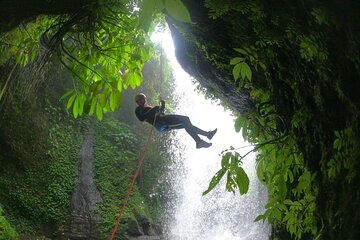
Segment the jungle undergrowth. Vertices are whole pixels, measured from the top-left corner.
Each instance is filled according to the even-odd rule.
[[[344,185],[353,186],[358,176],[359,166],[358,161],[360,154],[356,147],[359,143],[359,99],[349,92],[349,87],[339,71],[342,72],[332,54],[337,46],[331,43],[333,37],[328,34],[328,25],[337,27],[340,23],[328,16],[329,10],[324,6],[305,6],[311,13],[306,20],[306,30],[299,25],[299,20],[289,12],[280,14],[283,10],[274,8],[274,12],[266,11],[265,1],[243,1],[235,4],[231,1],[218,5],[216,1],[208,0],[206,3],[212,17],[226,19],[228,24],[241,29],[242,34],[233,34],[240,37],[247,32],[248,39],[240,39],[234,49],[234,56],[230,61],[233,78],[239,88],[248,90],[257,107],[239,116],[235,123],[235,129],[242,134],[244,139],[254,146],[256,153],[256,167],[259,180],[268,188],[269,194],[264,213],[258,216],[255,220],[267,220],[273,227],[272,239],[297,239],[320,238],[325,239],[329,236],[335,239],[334,235],[354,234],[344,230],[340,233],[329,229],[346,229],[331,215],[338,214],[345,217],[356,203],[335,210],[333,202],[337,203],[343,201],[343,193],[331,194]],[[241,166],[244,155],[240,155],[236,148],[232,147],[223,152],[220,169],[212,179],[205,194],[215,187],[222,177],[227,177],[226,191],[234,192],[237,188],[241,194],[246,194],[248,187],[248,179]],[[359,69],[358,60],[345,53],[344,59],[355,69]],[[280,25],[280,16],[286,16],[290,19],[284,27]],[[359,75],[359,71],[353,71],[350,77],[355,80]],[[233,19],[232,11],[243,17]],[[350,76],[347,71],[344,76]]]

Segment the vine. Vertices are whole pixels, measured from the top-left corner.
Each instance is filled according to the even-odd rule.
[[[236,119],[235,124],[235,130],[242,133],[244,140],[254,145],[248,153],[241,155],[234,149],[222,155],[221,168],[212,179],[207,190],[203,193],[206,194],[212,190],[220,181],[222,177],[226,174],[226,190],[232,192],[238,187],[240,194],[244,194],[248,191],[249,179],[242,167],[241,168],[242,160],[251,152],[256,151],[257,172],[259,180],[266,185],[269,191],[269,200],[265,207],[266,211],[255,219],[255,221],[266,220],[271,224],[285,228],[294,239],[301,239],[303,235],[309,233],[316,236],[317,230],[314,214],[316,209],[315,201],[317,189],[311,186],[315,178],[307,169],[304,162],[303,156],[296,143],[295,136],[292,132],[288,123],[277,113],[273,103],[269,102],[270,93],[263,90],[255,90],[252,80],[252,73],[251,66],[258,71],[264,71],[264,76],[269,77],[265,64],[259,61],[254,47],[245,49],[239,48],[234,49],[236,52],[242,54],[242,56],[231,59],[230,64],[234,66],[232,71],[234,79],[238,83],[240,87],[245,88],[250,90],[250,95],[259,102],[256,110],[249,111]]]

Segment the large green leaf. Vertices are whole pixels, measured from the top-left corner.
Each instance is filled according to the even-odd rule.
[[[233,69],[232,74],[233,72],[233,76],[235,81],[239,78],[241,69],[241,63],[237,64],[236,64]]]
[[[69,99],[67,103],[67,109],[69,109],[72,105],[75,99],[76,95],[74,95],[76,94],[72,95]]]
[[[74,92],[74,90],[72,89],[68,90],[60,99],[60,100],[64,99]],[[1,86],[0,88],[1,90]]]
[[[246,62],[242,62],[241,65],[242,63],[241,68],[241,73],[242,79],[248,78],[248,80],[251,80],[252,76],[252,72],[249,66]]]
[[[244,61],[245,59],[241,57],[236,57],[232,59],[231,58],[230,65],[235,65],[239,63],[240,62]]]
[[[235,128],[236,132],[240,132],[241,128],[244,126],[246,119],[245,120],[244,116],[239,116],[235,121]]]
[[[79,109],[79,96],[76,96],[73,107],[73,114],[76,119],[78,117]]]
[[[284,200],[285,200],[287,193],[287,188],[286,183],[283,177],[279,177],[278,188],[278,193],[279,199],[283,201]]]
[[[111,92],[110,99],[110,108],[113,112],[116,108],[117,110],[121,105],[122,100],[122,96],[120,92],[117,90],[115,90]]]
[[[99,120],[102,120],[103,114],[103,108],[100,104],[99,101],[96,106],[96,115]]]
[[[223,168],[219,170],[214,176],[210,182],[208,188],[202,195],[205,195],[211,191],[220,181],[226,172],[227,170],[224,168]]]
[[[227,173],[226,189],[226,190],[230,192],[235,193],[236,184],[234,180],[233,175],[229,170]]]
[[[242,167],[238,167],[236,170],[236,184],[238,185],[240,194],[242,195],[247,193],[249,188],[249,180],[248,176]]]
[[[108,91],[106,90],[105,90],[100,94],[98,95],[99,101],[99,103],[101,107],[105,107],[107,102],[108,95]]]
[[[91,103],[89,114],[90,116],[93,115],[94,111],[95,113],[95,108],[97,104],[96,105],[97,101],[96,98],[92,98]]]
[[[231,152],[227,152],[226,154],[222,156],[222,159],[221,164],[222,168],[228,168],[229,164],[229,161],[232,154]]]
[[[85,103],[87,98],[86,97],[82,92],[79,96],[78,104],[79,106],[79,115],[82,115],[83,113]]]
[[[191,19],[190,15],[187,9],[181,0],[165,0],[165,8],[170,16],[177,20],[184,22],[190,23],[192,22]]]
[[[152,16],[155,10],[156,4],[156,0],[146,0],[142,1],[140,6],[139,21],[139,27],[145,31],[146,32],[150,31],[149,30],[152,19]]]
[[[234,50],[238,52],[247,56],[248,54],[244,49],[240,48],[234,48]]]
[[[261,214],[257,216],[254,221],[255,222],[262,220],[265,221],[266,220],[266,216]]]

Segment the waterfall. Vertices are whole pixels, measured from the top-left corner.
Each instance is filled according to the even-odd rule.
[[[202,196],[202,192],[206,190],[212,177],[220,168],[221,152],[231,146],[236,147],[248,145],[234,129],[234,116],[219,105],[219,102],[208,100],[198,92],[195,82],[180,68],[174,56],[174,51],[170,34],[166,34],[161,40],[174,70],[176,89],[175,96],[179,103],[175,113],[189,116],[194,125],[206,131],[218,128],[218,132],[211,141],[213,145],[206,149],[196,149],[194,140],[182,129],[174,133],[175,140],[169,150],[174,157],[165,180],[169,188],[168,193],[170,200],[167,207],[165,230],[166,239],[177,240],[236,240],[262,240],[269,239],[270,228],[266,222],[254,222],[256,216],[263,213],[267,198],[266,190],[257,179],[255,168],[255,156],[250,154],[244,161],[243,166],[250,179],[249,193],[242,196],[237,191],[235,194],[225,191],[225,182],[221,181],[219,185],[207,195]],[[251,149],[244,149],[245,153]]]

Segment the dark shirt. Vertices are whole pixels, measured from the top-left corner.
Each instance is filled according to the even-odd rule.
[[[137,117],[140,121],[145,121],[153,125],[155,117],[155,115],[159,110],[160,109],[159,106],[152,107],[152,106],[146,104],[142,107],[143,106],[139,106],[135,109],[135,113]]]

